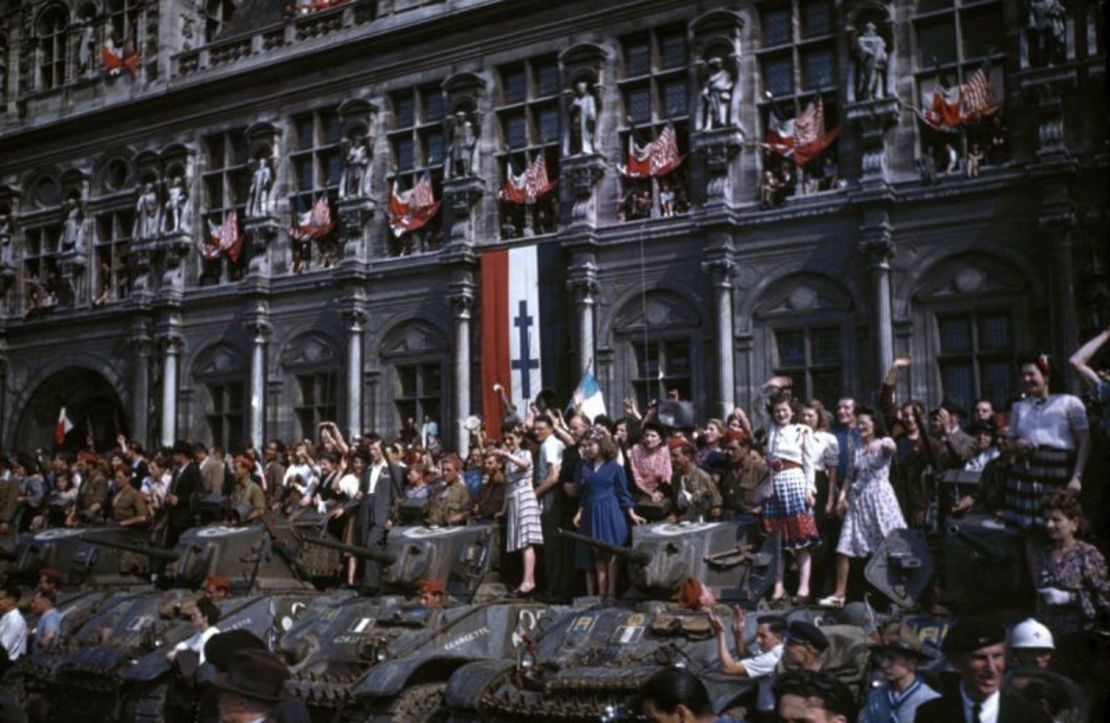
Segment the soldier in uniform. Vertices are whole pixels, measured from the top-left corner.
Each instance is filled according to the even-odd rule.
[[[428,524],[435,526],[464,525],[469,517],[472,507],[469,491],[463,483],[460,474],[461,462],[456,455],[450,454],[441,463],[441,472],[443,476],[443,485],[434,495],[429,513]]]
[[[11,466],[7,455],[0,453],[0,535],[6,535],[16,530],[15,520],[19,507],[19,498],[20,494],[19,483],[11,471]]]
[[[692,444],[685,439],[680,438],[669,441],[673,469],[671,484],[674,497],[674,509],[681,512],[681,519],[688,521],[697,521],[701,519],[717,519],[721,517],[722,500],[716,484],[710,474],[698,467],[696,463],[696,453]],[[671,521],[678,519],[678,515],[672,512]]]
[[[121,469],[116,472],[115,478],[118,490],[112,501],[112,518],[122,527],[144,526],[150,521],[150,512],[148,507],[137,490],[131,486],[130,473],[128,469]]]
[[[230,506],[232,510],[238,512],[240,521],[246,523],[259,519],[265,514],[266,508],[265,495],[260,486],[252,480],[253,460],[244,455],[236,455],[234,464],[235,484],[230,497]]]

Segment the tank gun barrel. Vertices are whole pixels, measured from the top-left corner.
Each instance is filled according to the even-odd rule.
[[[333,549],[360,557],[370,559],[380,564],[387,565],[393,564],[396,560],[396,554],[387,551],[336,542],[329,539],[305,536],[300,539],[304,542]]]
[[[91,544],[107,547],[146,556],[158,560],[163,560],[167,562],[173,562],[179,559],[180,553],[173,550],[166,550],[110,540],[98,538],[94,536],[84,535],[82,540]]]
[[[970,547],[977,553],[993,561],[1001,561],[1005,559],[1006,555],[994,549],[983,541],[970,534],[959,524],[951,524],[948,529],[949,533],[959,539]]]
[[[601,551],[606,552],[639,565],[644,565],[650,561],[651,555],[645,551],[609,544],[578,533],[560,528],[557,533],[564,537]]]

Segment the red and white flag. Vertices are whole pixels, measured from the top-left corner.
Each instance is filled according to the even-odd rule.
[[[819,98],[816,103],[809,103],[802,113],[795,118],[783,121],[772,111],[769,118],[767,134],[763,147],[773,153],[794,159],[796,165],[800,167],[806,165],[836,140],[840,131],[839,126],[829,131],[825,131],[825,121],[823,103]]]
[[[64,445],[65,439],[69,432],[73,430],[74,426],[67,414],[65,406],[60,409],[59,417],[56,424],[54,438],[56,445]]]
[[[440,208],[441,202],[434,199],[434,191],[430,175],[426,172],[410,191],[398,193],[395,183],[390,195],[389,206],[390,225],[395,236],[399,237],[405,233],[419,230],[432,220]]]
[[[980,67],[971,73],[963,85],[962,114],[964,123],[975,122],[998,112],[999,106],[993,92],[988,74]]]
[[[238,261],[242,248],[242,238],[239,228],[237,212],[233,209],[229,214],[225,215],[223,223],[218,227],[209,220],[209,233],[207,241],[200,246],[200,251],[203,258],[209,261],[215,260],[222,253],[226,253],[232,262]]]
[[[631,177],[664,177],[680,165],[685,158],[684,154],[680,155],[677,144],[677,135],[673,124],[669,123],[659,134],[657,138],[642,148],[637,148],[633,139],[629,136],[629,153],[627,166],[621,169],[624,175]]]
[[[532,204],[552,190],[557,185],[557,181],[552,182],[549,177],[544,153],[540,152],[522,175],[516,177],[512,172],[511,164],[507,166],[506,180],[499,195],[502,200],[521,205]]]
[[[310,210],[300,215],[297,226],[292,229],[291,234],[294,239],[299,241],[316,240],[322,240],[333,230],[335,225],[331,215],[330,207],[327,196],[325,195],[320,197]]]
[[[137,77],[140,58],[138,54],[127,49],[120,51],[112,44],[104,44],[101,49],[101,60],[106,72],[113,77],[119,76],[124,69],[133,77]]]
[[[1000,107],[993,91],[989,73],[981,66],[971,73],[963,84],[946,88],[939,84],[934,90],[927,106],[918,113],[922,121],[935,130],[948,131],[980,121],[997,113]]]

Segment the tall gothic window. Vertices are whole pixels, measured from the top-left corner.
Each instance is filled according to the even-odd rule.
[[[139,22],[140,12],[140,0],[107,0],[107,31],[124,52],[139,52],[140,36]]]
[[[3,112],[2,103],[7,98],[8,78],[8,53],[9,51],[7,37],[0,33],[0,112]]]
[[[290,156],[293,173],[290,207],[295,225],[302,214],[310,211],[320,198],[326,197],[333,210],[338,197],[338,187],[343,168],[343,163],[339,145],[342,135],[342,126],[338,115],[334,109],[323,109],[296,116],[294,122],[296,150]],[[333,235],[321,243],[294,242],[294,268],[298,270],[328,267],[337,261],[338,252]]]
[[[813,325],[776,329],[774,333],[776,357],[775,374],[790,377],[793,381],[794,394],[805,399],[819,399],[828,408],[833,408],[842,390],[843,378],[842,362],[843,356],[841,327]]]
[[[924,109],[931,106],[936,91],[946,87],[954,89],[967,82],[980,69],[987,74],[994,97],[1000,101],[1004,96],[1004,68],[1006,44],[1003,4],[1000,0],[920,0],[914,22],[918,53],[916,79],[919,105]],[[920,122],[921,157],[931,156],[936,169],[942,172],[948,169],[953,151],[955,156],[954,170],[963,174],[969,152],[983,155],[982,163],[1003,163],[1007,158],[1007,130],[1000,113],[974,123],[938,130]]]
[[[205,42],[210,43],[214,41],[225,24],[232,16],[236,8],[236,0],[206,0],[205,7]]]
[[[687,151],[689,122],[688,54],[685,26],[680,25],[654,29],[621,37],[621,70],[619,83],[623,105],[620,158],[626,162],[633,142],[639,150],[658,138],[665,129],[673,125],[679,154]],[[685,212],[688,208],[687,162],[682,164],[662,179],[624,178],[622,183],[621,218],[627,220]]]
[[[207,135],[204,142],[206,168],[203,177],[207,206],[206,221],[217,228],[233,210],[237,212],[241,223],[245,216],[245,204],[250,182],[250,173],[247,142],[243,128]],[[222,256],[212,261],[202,261],[201,284],[212,284],[241,278],[247,266],[248,250],[245,243],[237,261]]]
[[[801,118],[810,108],[823,110],[824,126],[819,132],[831,130],[839,124],[837,102],[838,70],[836,9],[832,0],[787,0],[764,4],[760,11],[762,34],[758,58],[763,90],[761,95],[760,112],[764,130],[772,128],[775,119]],[[799,174],[793,158],[787,158],[768,152],[764,155],[764,169],[777,173],[784,184],[783,192],[786,196],[833,188],[839,172],[837,144],[835,140],[819,154],[807,162]]]
[[[332,369],[328,371],[298,373],[296,377],[298,395],[294,410],[301,431],[300,438],[315,438],[318,424],[324,421],[334,421],[338,419],[338,373]]]
[[[996,408],[1003,409],[1012,389],[1015,376],[1012,360],[1014,355],[1011,313],[1005,309],[977,310],[937,314],[936,319],[939,353],[937,359],[944,396],[954,400],[966,409],[971,409],[978,398],[989,398]]]
[[[442,425],[441,410],[442,386],[442,365],[438,360],[425,363],[401,364],[395,367],[395,376],[394,403],[398,417],[402,424],[409,418],[413,418],[419,424],[425,414]]]
[[[207,385],[211,406],[206,418],[212,446],[221,446],[228,451],[241,448],[244,440],[244,418],[245,400],[243,383],[235,380],[218,383],[211,383]]]
[[[392,127],[388,134],[393,156],[393,172],[387,176],[388,183],[395,184],[398,192],[409,190],[427,174],[431,179],[436,200],[442,199],[443,167],[446,149],[443,127],[445,112],[444,98],[438,82],[413,88],[400,90],[391,94],[392,116]],[[442,211],[423,228],[413,233],[405,233],[394,251],[402,255],[435,250],[442,242]]]
[[[691,382],[692,370],[690,341],[688,337],[632,342],[635,368],[632,384],[640,408],[645,409],[652,400],[665,400],[668,391],[677,390],[681,399],[689,400],[691,396]]]
[[[29,317],[50,312],[56,307],[61,289],[61,280],[58,259],[60,238],[62,230],[60,224],[41,225],[24,229],[23,275],[24,293],[23,306],[25,315]]]
[[[504,183],[509,170],[519,177],[542,153],[549,178],[553,182],[559,175],[559,145],[560,134],[559,111],[559,75],[555,56],[543,56],[500,67],[498,73],[500,82],[497,111],[502,143],[498,159]],[[502,233],[513,236],[523,235],[529,222],[535,233],[554,232],[558,218],[557,193],[550,192],[537,201],[531,211],[533,218],[527,220],[525,206],[502,202]]]
[[[97,264],[93,276],[93,304],[98,306],[128,298],[131,288],[131,278],[129,258],[129,246],[133,229],[134,213],[130,207],[97,213],[95,224],[95,247]]]
[[[41,89],[46,90],[61,86],[66,81],[66,70],[68,58],[66,30],[68,25],[67,11],[62,7],[51,7],[41,15],[38,25],[38,38],[41,52],[40,77]]]

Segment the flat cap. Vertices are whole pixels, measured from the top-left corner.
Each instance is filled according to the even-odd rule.
[[[829,645],[828,639],[817,626],[807,622],[795,620],[789,623],[786,633],[786,642],[809,645],[821,652],[825,651]]]

